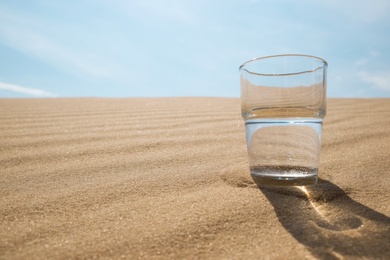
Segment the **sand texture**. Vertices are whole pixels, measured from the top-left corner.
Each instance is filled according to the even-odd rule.
[[[210,98],[155,98],[102,99],[87,98],[83,99],[0,99],[0,259],[221,259],[390,259],[390,99],[329,99],[328,112],[324,123],[319,183],[316,187],[275,189],[259,189],[250,178],[243,121],[240,115],[240,99]]]

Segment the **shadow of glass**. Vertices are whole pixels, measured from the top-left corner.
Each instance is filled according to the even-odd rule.
[[[390,259],[390,218],[353,200],[340,188],[330,182],[320,179],[318,184],[314,186],[300,187],[259,187],[260,189],[272,204],[279,220],[286,229],[295,239],[301,243],[316,257],[324,259],[364,258],[375,259]]]

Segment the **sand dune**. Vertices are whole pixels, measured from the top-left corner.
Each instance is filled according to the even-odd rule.
[[[0,99],[0,259],[128,258],[225,259],[313,259],[317,258],[338,259],[390,259],[390,253],[390,158],[390,99],[330,99],[324,126],[320,170],[320,182],[316,187],[275,189],[259,189],[250,179],[247,158],[244,125],[240,115],[240,99],[210,98],[155,98],[103,99]]]

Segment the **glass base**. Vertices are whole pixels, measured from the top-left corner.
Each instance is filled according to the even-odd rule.
[[[265,186],[304,186],[313,185],[317,183],[317,176],[318,170],[315,168],[300,167],[292,166],[256,166],[250,168],[251,176],[255,183],[260,187]]]

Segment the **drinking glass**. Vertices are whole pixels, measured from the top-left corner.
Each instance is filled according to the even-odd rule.
[[[319,57],[297,54],[285,54],[258,58],[246,62],[239,66],[241,91],[241,106],[242,116],[245,121],[246,134],[250,173],[254,181],[260,186],[300,186],[316,184],[317,180],[320,155],[322,126],[323,119],[326,113],[326,84],[327,62]]]

